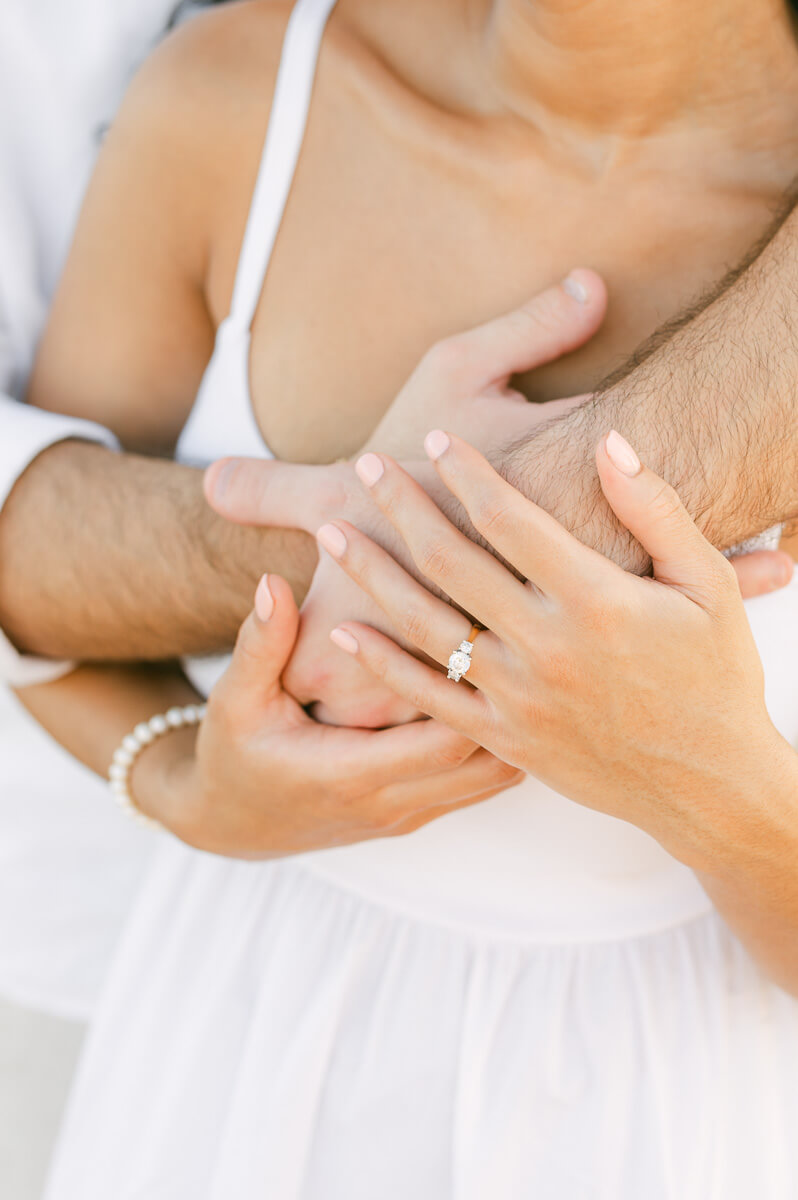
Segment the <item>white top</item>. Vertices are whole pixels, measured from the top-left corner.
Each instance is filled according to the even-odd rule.
[[[325,877],[404,913],[501,935],[530,937],[555,944],[637,936],[675,925],[710,911],[710,902],[693,873],[638,828],[565,800],[538,781],[530,779],[485,804],[458,811],[403,839],[385,839],[304,856],[301,861]],[[287,32],[259,174],[243,243],[229,316],[219,328],[214,352],[177,450],[179,458],[199,464],[223,455],[270,456],[254,417],[248,381],[250,330],[293,179],[309,111],[316,63],[324,27],[336,0],[302,0],[294,8]],[[755,626],[760,613],[759,642],[766,666],[772,715],[789,738],[798,739],[798,660],[797,584],[749,606]],[[204,660],[188,666],[196,684],[208,692],[225,662]]]
[[[111,435],[97,426],[28,408],[19,402],[104,128],[112,118],[135,67],[164,30],[176,3],[171,0],[3,0],[0,39],[0,506],[27,465],[46,447],[69,436],[115,445]],[[51,742],[4,688],[0,687],[0,993],[77,1017],[89,1014],[110,952],[137,883],[149,839],[115,813],[103,785]],[[20,657],[0,633],[0,676],[15,684],[32,683],[58,674],[65,666]]]

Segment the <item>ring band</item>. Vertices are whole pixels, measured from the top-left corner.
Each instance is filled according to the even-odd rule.
[[[448,664],[447,678],[459,683],[462,678],[466,675],[471,665],[471,657],[475,640],[482,630],[481,626],[474,624],[468,638],[462,641],[449,657]]]

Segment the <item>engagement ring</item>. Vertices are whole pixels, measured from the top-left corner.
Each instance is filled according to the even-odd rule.
[[[481,626],[474,625],[468,639],[462,641],[449,657],[447,677],[451,680],[458,682],[467,674],[472,662],[471,656],[476,638],[481,631]]]

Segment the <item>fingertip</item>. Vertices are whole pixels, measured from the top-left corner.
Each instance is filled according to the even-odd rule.
[[[781,567],[780,576],[783,581],[781,586],[787,586],[793,579],[795,572],[795,561],[789,553],[783,550],[778,551],[781,562]]]
[[[271,589],[268,575],[264,574],[260,580],[256,591],[254,603],[255,611],[259,621],[264,624],[268,622],[273,614],[275,606],[275,600]]]
[[[606,308],[608,299],[606,286],[601,276],[595,271],[589,268],[578,267],[572,269],[563,281],[561,286],[568,296],[576,301],[582,308],[594,310],[598,309],[603,313]]]
[[[350,655],[357,655],[360,648],[359,643],[352,633],[345,629],[340,627],[336,627],[331,631],[329,636],[331,641],[340,649]]]
[[[451,447],[451,440],[448,434],[441,430],[433,430],[428,433],[424,440],[424,449],[428,456],[433,462],[437,462],[446,452]]]
[[[625,477],[631,479],[639,476],[642,470],[642,465],[639,457],[634,449],[625,438],[613,429],[606,434],[600,445],[611,467]]]

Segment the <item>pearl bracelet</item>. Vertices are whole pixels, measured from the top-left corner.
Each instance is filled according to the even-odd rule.
[[[163,829],[158,821],[145,815],[134,802],[129,789],[130,774],[139,755],[145,748],[171,731],[184,727],[192,727],[200,724],[206,713],[206,704],[171,708],[164,714],[154,716],[148,721],[137,725],[133,731],[125,737],[113,756],[108,775],[111,792],[120,808],[140,825],[154,829]]]

